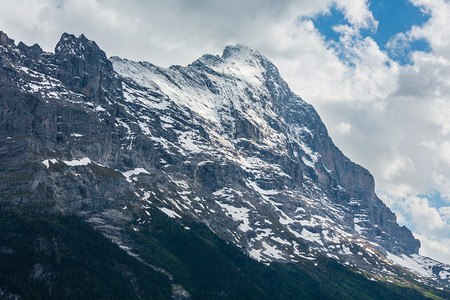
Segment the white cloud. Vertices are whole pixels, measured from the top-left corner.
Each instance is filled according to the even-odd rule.
[[[437,185],[439,187],[435,189],[440,192],[442,200],[446,202],[442,203],[445,204],[450,203],[450,182],[448,179],[447,174],[444,175],[445,172],[440,173],[436,171],[433,177],[434,181]]]
[[[349,23],[353,25],[357,30],[362,29],[371,29],[376,30],[378,23],[374,18],[371,12],[368,7],[369,5],[368,1],[364,0],[336,0],[337,7],[343,11]]]
[[[439,213],[436,208],[430,206],[428,199],[423,197],[410,196],[403,200],[402,204],[405,208],[405,212],[410,215],[411,220],[415,225],[415,231],[419,234],[427,234],[428,236],[432,235],[435,239],[444,237],[448,237],[450,233],[450,225],[443,221]]]
[[[334,126],[334,128],[337,133],[342,135],[346,135],[350,134],[350,133],[352,129],[352,125],[349,123],[345,121],[342,121],[338,123]]]
[[[446,206],[448,207],[442,207],[438,209],[438,211],[442,218],[446,223],[450,223],[450,206]]]
[[[402,172],[414,170],[414,165],[412,160],[408,157],[399,157],[392,160],[394,161],[389,161],[385,163],[383,178],[390,180],[394,179],[394,178],[399,176]]]
[[[420,254],[426,256],[433,258],[437,260],[445,263],[450,264],[448,257],[450,257],[450,238],[440,237],[439,239],[431,238],[427,235],[414,234],[416,238],[420,240],[422,245],[420,250]]]
[[[10,36],[22,39],[27,43],[39,41],[46,50],[52,50],[63,30],[78,34],[83,33],[89,38],[93,39],[111,55],[117,55],[137,60],[149,60],[156,64],[167,66],[171,64],[188,64],[206,52],[221,52],[226,45],[240,42],[256,47],[269,43],[268,39],[281,41],[276,34],[284,34],[299,16],[316,14],[328,8],[330,0],[283,1],[279,2],[251,0],[243,2],[238,0],[222,1],[217,0],[205,1],[185,1],[181,0],[165,1],[150,1],[62,0],[43,0],[38,2],[29,0],[3,0],[0,9],[1,16],[0,25]]]
[[[354,82],[357,87],[344,95],[348,98],[337,107],[332,99],[322,98],[318,95],[311,99],[314,104],[319,98],[318,107],[321,115],[327,124],[335,124],[344,118],[349,121],[356,130],[348,137],[335,130],[329,131],[335,134],[333,138],[346,154],[370,170],[375,176],[377,188],[392,197],[388,203],[415,232],[422,240],[422,250],[424,254],[450,262],[450,253],[441,249],[448,249],[450,234],[446,221],[428,201],[418,200],[410,197],[433,191],[439,191],[444,199],[450,199],[450,69],[449,65],[450,39],[448,28],[450,11],[448,2],[438,1],[419,1],[432,14],[429,22],[422,28],[414,27],[411,31],[400,35],[405,43],[422,38],[429,40],[432,49],[432,53],[414,52],[411,58],[414,63],[410,66],[399,66],[385,57],[376,44],[371,46],[365,41],[352,37],[353,31],[349,28],[341,46],[353,59],[354,67],[348,69],[343,83]],[[369,84],[365,81],[368,75],[371,80]],[[344,94],[340,92],[335,99]]]
[[[427,198],[407,195],[411,191],[403,187],[398,187],[405,192],[398,197],[382,194],[383,198],[393,208],[396,213],[399,224],[407,224],[413,228],[415,237],[421,241],[421,245],[420,254],[431,257],[446,263],[450,264],[450,237],[450,207],[443,207],[438,210],[431,206]]]
[[[440,148],[440,155],[443,161],[450,165],[450,142],[446,141],[445,141],[441,143]]]
[[[450,2],[443,0],[412,0],[411,2],[418,6],[420,6],[431,14],[431,18],[424,27],[416,27],[412,29],[411,36],[415,38],[423,38],[429,41],[435,54],[441,55],[449,59],[450,57],[449,46],[450,32],[448,31],[448,27],[450,12]]]

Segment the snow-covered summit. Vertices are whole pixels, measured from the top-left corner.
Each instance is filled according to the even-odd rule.
[[[9,84],[8,93],[16,95],[13,103],[3,99],[6,109],[0,124],[7,149],[16,149],[2,156],[2,171],[24,180],[14,184],[23,192],[9,199],[18,203],[46,199],[61,211],[77,212],[116,241],[127,243],[120,226],[137,215],[148,216],[152,206],[176,219],[193,218],[205,224],[218,235],[235,244],[252,257],[261,261],[298,262],[304,260],[316,260],[319,255],[326,255],[344,264],[383,278],[407,272],[397,266],[402,261],[432,264],[417,255],[420,244],[407,228],[398,226],[395,216],[375,194],[373,178],[368,171],[353,163],[334,145],[314,108],[292,92],[271,62],[257,51],[243,46],[227,46],[222,56],[205,55],[188,66],[159,67],[147,62],[136,62],[116,57],[108,59],[98,46],[84,37],[64,34],[54,54],[36,52],[40,59],[33,59],[14,45],[0,48],[4,57],[0,79]],[[444,266],[429,269],[437,280],[448,285]],[[0,193],[10,193],[4,185],[0,185]],[[147,224],[140,219],[135,228]]]
[[[97,50],[101,50],[100,49],[95,42],[88,39],[82,34],[78,37],[72,34],[67,33],[63,33],[60,39],[55,48],[55,54],[65,51],[65,52],[69,52],[74,55],[84,56],[88,49],[89,48],[93,48]]]
[[[169,132],[173,129],[179,137],[174,140],[161,139],[161,134],[147,125],[144,114],[138,118],[141,130],[168,151],[187,156],[194,171],[194,186],[204,186],[213,196],[191,192],[168,206],[180,215],[187,213],[206,221],[215,232],[233,241],[256,259],[266,261],[287,261],[301,259],[314,259],[315,253],[324,253],[347,264],[370,270],[391,270],[392,266],[385,258],[388,252],[398,255],[410,255],[418,252],[420,244],[405,227],[398,226],[394,215],[374,193],[372,176],[364,169],[350,162],[332,143],[323,124],[312,107],[291,92],[274,65],[257,51],[244,46],[226,46],[223,56],[205,55],[186,67],[177,66],[162,68],[143,62],[134,62],[118,58],[112,58],[114,69],[122,76],[125,100],[140,108],[139,112],[150,111],[161,116],[161,127]],[[181,176],[180,193],[189,193],[190,180]],[[190,123],[203,128],[199,132],[179,119],[180,112],[190,118]],[[229,165],[227,172],[219,165]],[[226,176],[218,182],[216,176]],[[166,171],[171,169],[171,165],[165,165]],[[197,206],[199,200],[203,205]]]

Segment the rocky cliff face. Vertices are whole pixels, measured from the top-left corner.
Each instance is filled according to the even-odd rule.
[[[243,46],[227,46],[221,56],[205,55],[186,67],[176,66],[164,69],[145,62],[135,62],[115,57],[109,59],[97,45],[83,36],[63,35],[53,54],[44,52],[39,46],[17,45],[2,32],[0,38],[0,175],[0,196],[2,209],[19,206],[24,208],[76,212],[112,239],[132,252],[133,244],[124,233],[123,224],[132,219],[136,211],[148,212],[150,207],[156,207],[173,218],[193,218],[208,225],[215,233],[238,246],[252,257],[261,261],[295,262],[301,260],[314,260],[319,253],[328,255],[342,263],[383,277],[399,274],[398,263],[421,275],[418,280],[434,279],[448,286],[450,267],[417,255],[420,245],[407,228],[398,225],[395,216],[375,194],[373,178],[367,170],[353,163],[334,145],[314,108],[291,92],[273,64],[258,52]]]

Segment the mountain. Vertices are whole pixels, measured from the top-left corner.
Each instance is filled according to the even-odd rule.
[[[290,90],[273,64],[257,51],[241,45],[226,47],[221,56],[205,55],[188,66],[159,67],[147,62],[135,62],[116,57],[108,58],[94,41],[64,33],[52,53],[45,52],[37,45],[16,44],[5,34],[0,31],[0,201],[2,211],[44,215],[52,214],[75,215],[93,227],[142,264],[164,274],[171,273],[172,283],[183,283],[181,294],[201,298],[201,288],[187,279],[205,276],[188,270],[198,267],[175,246],[164,239],[181,230],[180,239],[195,257],[195,251],[187,245],[208,242],[203,249],[214,246],[214,256],[223,256],[228,246],[241,249],[220,265],[237,266],[236,257],[250,269],[269,264],[273,277],[284,278],[286,272],[318,279],[317,272],[339,268],[347,281],[355,271],[365,280],[415,288],[420,291],[448,297],[450,282],[450,266],[419,255],[420,244],[406,227],[397,225],[395,214],[374,193],[374,180],[368,171],[350,161],[333,143],[314,108]],[[152,223],[161,213],[174,224],[154,230]],[[147,246],[154,249],[160,260],[145,251]],[[246,285],[268,286],[255,280]],[[290,278],[286,284],[299,285]],[[290,265],[295,271],[285,270]]]

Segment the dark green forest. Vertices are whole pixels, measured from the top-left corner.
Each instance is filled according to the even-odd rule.
[[[284,264],[274,263],[266,265],[249,258],[238,248],[221,239],[205,226],[194,221],[184,221],[183,225],[177,220],[171,219],[154,208],[144,225],[130,224],[129,237],[135,245],[133,249],[146,263],[134,258],[79,218],[72,215],[23,213],[19,212],[2,212],[0,216],[0,285],[1,291],[20,296],[24,299],[171,299],[172,283],[183,286],[190,294],[192,299],[423,299],[427,295],[437,299],[450,299],[450,294],[439,290],[418,290],[380,282],[373,282],[328,258],[319,256],[316,267],[312,261],[295,264]],[[170,273],[172,278],[154,268],[162,268]],[[139,231],[133,231],[131,226],[138,226]]]

